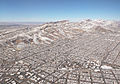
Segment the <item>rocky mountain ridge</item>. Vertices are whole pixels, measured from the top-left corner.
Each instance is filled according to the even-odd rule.
[[[71,22],[67,20],[59,21],[55,22],[51,22],[39,25],[38,27],[30,28],[29,27],[27,28],[18,30],[17,28],[14,32],[14,33],[17,32],[18,32],[18,33],[10,37],[9,33],[7,30],[8,36],[8,37],[7,39],[6,36],[7,34],[2,35],[2,32],[1,35],[1,41],[5,41],[6,41],[7,44],[12,45],[17,45],[23,43],[21,44],[26,44],[30,43],[35,44],[50,44],[56,40],[60,39],[63,38],[61,39],[68,38],[72,38],[76,36],[77,34],[90,33],[100,33],[98,34],[111,33],[115,32],[119,33],[120,31],[120,23],[116,21],[102,20],[94,20],[89,19],[85,20],[81,20],[80,22]],[[6,38],[3,40],[2,39],[2,38]]]

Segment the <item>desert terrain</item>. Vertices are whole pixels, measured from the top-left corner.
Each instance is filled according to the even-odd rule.
[[[66,20],[53,22],[43,23],[44,24],[27,25],[23,24],[9,25],[3,24],[5,25],[0,25],[0,83],[3,84],[120,84],[120,21],[101,20],[97,20],[85,19],[87,20],[82,20],[78,22],[73,22]]]

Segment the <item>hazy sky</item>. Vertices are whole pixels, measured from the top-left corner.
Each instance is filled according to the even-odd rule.
[[[28,22],[33,21],[51,21],[67,19],[72,20],[77,20],[89,18],[92,19],[109,19],[120,20],[120,0],[0,0],[0,21],[17,21],[19,22],[30,21]]]

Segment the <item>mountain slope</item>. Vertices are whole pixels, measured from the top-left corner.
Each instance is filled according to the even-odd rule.
[[[83,20],[79,22],[70,22],[66,20],[62,21],[52,22],[43,24],[37,27],[22,29],[13,31],[15,32],[19,33],[11,37],[9,36],[11,35],[8,35],[9,37],[5,39],[4,40],[7,44],[12,45],[17,45],[22,42],[24,44],[30,44],[28,43],[37,44],[50,44],[56,40],[60,39],[63,38],[61,39],[68,38],[72,38],[76,36],[77,34],[90,33],[108,33],[119,32],[120,28],[119,29],[120,23],[116,21],[99,20],[94,20],[86,19],[88,20]],[[5,35],[1,35],[4,37],[5,38]],[[2,39],[1,41],[3,41]]]

